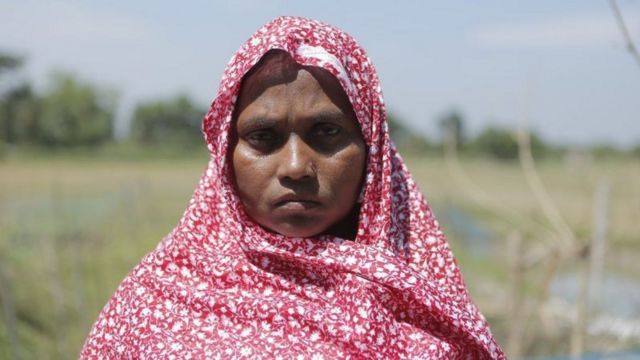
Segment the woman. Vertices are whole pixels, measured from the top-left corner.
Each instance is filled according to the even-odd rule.
[[[481,314],[471,301],[449,247],[431,211],[390,140],[378,77],[366,54],[349,35],[323,23],[296,17],[279,17],[258,30],[232,58],[224,73],[218,93],[202,125],[212,158],[179,225],[131,271],[101,313],[86,342],[80,358],[295,358],[460,358],[499,359],[504,357]]]

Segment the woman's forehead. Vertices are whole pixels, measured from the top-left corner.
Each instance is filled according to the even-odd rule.
[[[247,91],[255,90],[253,88],[266,88],[275,85],[294,81],[298,72],[302,67],[286,52],[278,50],[273,50],[266,53],[257,64],[253,66],[250,70],[244,77],[242,81],[242,90]]]
[[[237,105],[236,114],[241,112],[254,101],[263,99],[266,93],[272,94],[284,91],[288,85],[292,85],[291,90],[302,95],[308,95],[312,93],[322,93],[326,97],[346,114],[354,114],[351,104],[339,81],[328,71],[320,67],[299,65],[288,53],[281,51],[270,51],[247,73],[242,81]],[[294,97],[295,101],[306,102],[302,97]]]

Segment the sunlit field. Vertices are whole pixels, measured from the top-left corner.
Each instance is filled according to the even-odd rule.
[[[0,359],[66,359],[76,357],[91,326],[101,308],[130,269],[176,225],[206,164],[206,154],[170,159],[119,160],[115,157],[93,160],[89,157],[50,156],[46,157],[8,157],[0,162],[0,297],[3,307],[0,319]],[[505,346],[513,325],[508,310],[513,301],[510,288],[509,237],[519,233],[522,252],[553,244],[552,229],[517,162],[500,162],[482,159],[463,159],[459,165],[467,176],[452,175],[450,166],[440,157],[408,156],[406,160],[410,169],[431,203],[451,242],[472,295],[490,322],[500,344]],[[589,243],[594,227],[594,195],[598,186],[608,186],[606,221],[605,283],[610,276],[640,289],[640,164],[636,159],[568,163],[561,160],[550,160],[537,164],[540,177],[559,212],[579,241]],[[541,335],[544,323],[534,310],[524,334],[523,352],[530,354],[567,354],[570,328],[565,319],[552,316],[557,334],[547,337]],[[595,315],[586,336],[586,350],[605,351],[639,346],[638,338],[603,335],[594,326]],[[571,259],[560,263],[547,303],[556,304],[556,298],[572,304],[571,290],[561,280],[574,273],[577,265]],[[523,309],[531,305],[528,298],[537,296],[541,273],[545,267],[543,262],[524,272]],[[619,305],[624,309],[603,309],[617,316],[637,321],[640,317],[640,295],[635,303]],[[604,285],[602,292],[606,303],[609,289]],[[491,198],[490,205],[477,200]]]

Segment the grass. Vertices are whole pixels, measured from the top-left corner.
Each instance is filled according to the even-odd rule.
[[[168,233],[177,223],[206,164],[206,153],[186,153],[175,155],[165,148],[164,152],[142,151],[131,159],[116,151],[102,149],[92,153],[61,154],[13,153],[0,162],[0,298],[4,307],[0,320],[0,359],[63,359],[76,356],[97,314],[128,271]],[[633,255],[639,252],[640,215],[640,162],[626,160],[591,163],[580,168],[571,168],[559,161],[543,162],[539,167],[541,177],[568,223],[581,238],[588,239],[591,233],[593,193],[598,183],[604,178],[611,186],[610,207],[608,268],[624,273],[637,273],[639,267]],[[470,253],[451,222],[440,218],[449,237],[473,296],[490,318],[499,318],[504,305],[505,286],[508,275],[504,250],[504,238],[515,225],[504,221],[505,216],[473,202],[451,177],[444,162],[438,157],[413,157],[406,158],[409,167],[437,213],[449,207],[461,208],[491,230],[493,247],[489,257],[477,257]],[[484,159],[463,159],[463,165],[472,180],[494,199],[526,219],[515,224],[533,241],[538,241],[544,234],[545,221],[516,163],[502,163]],[[502,319],[495,322],[494,329],[500,341],[505,335]]]

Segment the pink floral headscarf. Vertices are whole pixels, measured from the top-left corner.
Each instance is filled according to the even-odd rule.
[[[348,34],[321,22],[295,17],[279,17],[260,28],[232,57],[224,72],[217,96],[204,120],[203,130],[212,157],[178,226],[129,273],[102,311],[86,341],[80,357],[84,359],[202,359],[239,358],[255,359],[300,358],[323,359],[342,358],[503,359],[504,355],[494,340],[485,320],[471,300],[446,240],[433,214],[389,138],[385,108],[376,71],[363,49]],[[285,50],[300,64],[323,67],[338,79],[353,105],[367,146],[366,179],[360,201],[359,225],[356,240],[346,240],[327,235],[310,238],[290,238],[266,231],[246,215],[235,192],[228,157],[233,110],[243,76],[271,49]]]

